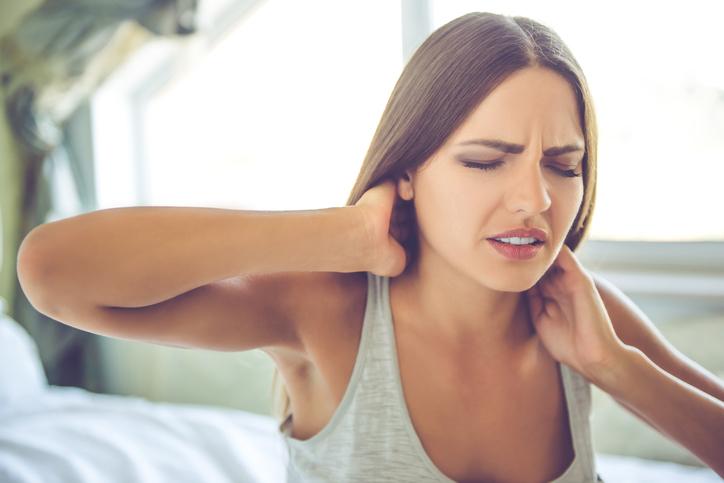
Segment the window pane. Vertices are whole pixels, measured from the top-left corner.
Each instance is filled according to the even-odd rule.
[[[591,239],[665,241],[724,241],[724,190],[721,185],[724,180],[724,65],[721,61],[724,32],[721,28],[722,8],[720,2],[694,1],[680,3],[537,1],[450,1],[431,0],[431,15],[433,30],[458,16],[473,11],[489,11],[494,13],[529,17],[553,28],[570,48],[583,69],[591,89],[599,123],[597,202],[591,228]]]
[[[344,205],[383,110],[402,67],[400,2],[377,1],[351,4],[327,0],[314,2],[261,2],[191,71],[159,90],[147,103],[144,116],[144,143],[148,168],[149,204],[207,205],[251,209],[282,209]]]

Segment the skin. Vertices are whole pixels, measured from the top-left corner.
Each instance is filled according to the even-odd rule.
[[[517,71],[488,95],[462,124],[430,158],[398,180],[397,188],[400,198],[414,201],[418,225],[419,257],[398,276],[390,279],[391,296],[399,308],[401,328],[461,354],[474,347],[484,347],[486,355],[506,357],[530,347],[536,338],[524,294],[543,277],[558,255],[581,204],[584,190],[582,177],[568,177],[556,169],[581,174],[583,150],[552,157],[544,156],[543,151],[551,147],[573,144],[585,146],[573,89],[563,77],[549,69],[534,67]],[[523,226],[544,229],[549,238],[532,260],[512,261],[500,255],[486,239],[506,230]],[[458,146],[460,142],[478,138],[497,139],[526,146],[520,154],[508,154],[489,147],[476,145]],[[467,160],[485,164],[502,158],[503,163],[494,170],[483,170],[465,166],[456,156],[462,156]]]

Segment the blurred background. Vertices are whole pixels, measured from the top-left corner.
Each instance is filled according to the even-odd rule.
[[[599,120],[599,180],[591,237],[578,252],[586,267],[607,277],[637,303],[676,348],[720,377],[724,377],[724,178],[724,80],[722,10],[721,2],[628,2],[381,0],[367,1],[199,0],[156,2],[2,0],[0,20],[0,99],[5,108],[0,115],[0,216],[2,221],[0,291],[6,314],[22,325],[35,341],[49,384],[77,387],[100,393],[139,396],[153,401],[206,404],[271,415],[272,360],[259,350],[235,353],[188,350],[102,337],[63,325],[35,311],[21,291],[15,274],[17,249],[25,235],[39,224],[99,209],[134,205],[200,206],[261,210],[299,210],[344,205],[389,95],[407,59],[432,30],[470,10],[531,17],[555,29],[577,57],[590,84]],[[699,461],[685,449],[659,434],[594,387],[593,434],[596,451],[699,465]]]

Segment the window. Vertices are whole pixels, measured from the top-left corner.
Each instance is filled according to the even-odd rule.
[[[527,16],[545,23],[561,35],[581,64],[592,91],[599,122],[599,168],[597,202],[590,235],[579,254],[592,270],[611,269],[625,274],[656,270],[656,279],[676,273],[722,273],[724,226],[721,215],[724,193],[718,185],[724,173],[724,99],[724,67],[716,61],[724,33],[713,24],[719,18],[710,3],[690,1],[685,10],[657,4],[654,22],[650,10],[637,4],[583,6],[558,0],[539,4],[535,2],[404,0],[397,2],[382,0],[353,5],[324,0],[313,2],[250,1],[246,9],[229,0],[201,3],[220,12],[201,17],[216,29],[207,28],[185,44],[166,39],[155,39],[110,78],[93,98],[93,128],[99,208],[147,204],[222,207],[263,210],[319,208],[344,205],[390,93],[410,52],[433,30],[463,13],[478,11]],[[647,280],[630,282],[613,274],[609,277],[624,290],[640,290],[651,285]],[[684,281],[668,277],[669,293],[681,293]]]
[[[156,39],[111,78],[95,97],[94,112],[100,207],[134,204],[206,206],[246,209],[301,209],[344,205],[385,105],[403,65],[400,3],[383,1],[348,4],[328,0],[315,2],[258,2],[209,47],[190,41],[179,55],[179,41]],[[191,55],[193,62],[182,62]],[[201,48],[204,55],[193,54]]]

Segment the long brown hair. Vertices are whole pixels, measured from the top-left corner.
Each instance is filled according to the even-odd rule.
[[[493,89],[518,70],[530,67],[550,68],[567,79],[574,91],[578,106],[579,120],[585,139],[585,150],[582,167],[584,190],[583,200],[564,243],[574,252],[588,232],[595,199],[596,173],[597,131],[593,102],[582,69],[560,37],[550,28],[529,18],[482,12],[472,12],[455,19],[435,30],[418,48],[405,66],[389,98],[346,204],[354,205],[367,190],[386,179],[397,180],[407,170],[414,170],[433,154]],[[272,386],[275,416],[282,422],[289,415],[290,401],[283,384],[278,384],[278,372],[275,368]],[[408,253],[409,263],[413,263],[418,254],[418,237],[412,236],[400,241]],[[412,221],[411,233],[417,233],[412,200],[403,205]]]

